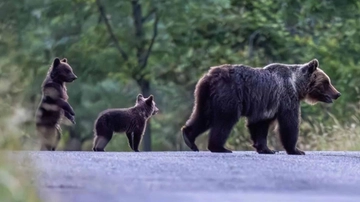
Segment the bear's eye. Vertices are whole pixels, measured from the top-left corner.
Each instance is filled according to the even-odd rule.
[[[70,73],[71,71],[68,69],[65,70],[66,73]]]

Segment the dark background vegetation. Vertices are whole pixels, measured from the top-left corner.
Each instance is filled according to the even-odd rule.
[[[14,126],[19,141],[30,149],[37,149],[34,142],[35,136],[33,119],[41,96],[40,86],[54,57],[66,57],[79,78],[73,83],[67,85],[70,103],[75,108],[77,124],[73,127],[63,126],[64,134],[59,150],[91,150],[93,122],[100,111],[108,108],[133,106],[138,92],[147,96],[152,93],[161,112],[152,118],[145,133],[142,150],[162,151],[167,150],[188,150],[181,138],[180,129],[190,115],[193,105],[193,93],[196,82],[210,67],[226,63],[243,64],[260,67],[273,62],[288,63],[305,63],[314,58],[318,59],[321,67],[331,78],[333,83],[343,96],[333,104],[302,105],[302,122],[300,134],[299,147],[305,150],[360,150],[359,105],[358,87],[360,75],[359,60],[360,42],[360,2],[355,0],[256,0],[71,0],[0,0],[0,102],[2,146],[7,144],[5,131]],[[242,119],[233,130],[226,146],[234,150],[252,150],[249,135]],[[106,149],[110,151],[130,151],[124,135],[116,135]],[[276,133],[271,133],[269,143],[275,149],[281,149]],[[208,136],[204,134],[197,141],[202,150],[206,150]]]

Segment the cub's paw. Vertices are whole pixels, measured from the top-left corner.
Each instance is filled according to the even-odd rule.
[[[71,116],[70,120],[72,124],[76,125],[74,124],[76,124],[75,117],[76,116]]]
[[[66,112],[73,116],[75,116],[75,112],[73,108],[69,105],[69,109],[65,111],[68,111]]]

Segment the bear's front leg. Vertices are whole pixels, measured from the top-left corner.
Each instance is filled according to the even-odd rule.
[[[68,119],[75,125],[76,124],[75,119],[76,118],[69,113],[69,112],[64,110],[64,116]]]
[[[292,110],[289,109],[283,110],[278,114],[278,118],[279,130],[281,141],[288,155],[305,155],[305,152],[299,150],[296,146],[298,138],[299,128],[299,109],[297,108]]]
[[[75,113],[73,109],[68,102],[62,99],[58,99],[57,102],[58,106],[62,108],[63,110],[68,112],[71,116],[75,116]]]
[[[142,139],[142,131],[136,131],[132,132],[129,136],[128,134],[128,139],[130,135],[131,141],[129,138],[129,144],[131,144],[131,148],[134,150],[132,151],[139,152],[139,149],[138,148]]]
[[[129,147],[133,150],[134,150],[134,133],[132,132],[127,132],[126,135],[127,135]]]

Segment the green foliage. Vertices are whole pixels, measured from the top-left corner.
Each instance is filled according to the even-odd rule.
[[[32,186],[30,177],[34,169],[32,162],[34,160],[25,156],[23,159],[19,160],[11,156],[9,156],[6,150],[20,150],[27,149],[21,140],[26,136],[21,126],[27,121],[32,118],[27,109],[24,108],[18,103],[22,101],[22,97],[24,84],[19,81],[19,74],[17,73],[23,69],[12,62],[9,58],[1,58],[0,63],[0,143],[0,201],[7,201],[20,202],[24,201],[35,202],[40,201],[37,195],[35,187]],[[25,173],[23,169],[18,169],[23,166],[21,163],[26,165],[26,171],[30,171]]]
[[[76,111],[77,125],[63,128],[68,132],[61,148],[72,150],[89,150],[91,146],[93,124],[99,112],[107,108],[132,106],[138,93],[148,89],[155,97],[155,101],[162,112],[151,119],[152,142],[153,150],[189,150],[184,146],[180,133],[180,129],[190,115],[193,105],[193,92],[197,80],[212,66],[228,63],[246,64],[260,67],[272,62],[291,63],[304,63],[316,57],[320,62],[320,67],[328,73],[337,89],[342,93],[342,97],[331,105],[319,104],[315,106],[302,105],[301,146],[307,149],[350,149],[355,147],[337,143],[355,140],[353,134],[358,134],[358,111],[353,111],[358,107],[359,93],[358,85],[360,74],[358,53],[360,49],[359,2],[354,0],[335,1],[287,0],[282,1],[268,0],[251,1],[223,0],[219,1],[211,0],[196,1],[184,0],[163,1],[163,0],[140,1],[142,22],[141,34],[135,23],[134,5],[131,1],[57,0],[10,1],[6,0],[0,4],[0,56],[2,65],[0,71],[1,83],[0,87],[1,99],[25,108],[34,114],[40,98],[40,86],[54,57],[66,57],[80,79],[68,85],[69,101]],[[227,145],[233,149],[251,149],[251,142],[243,120],[235,126]],[[110,151],[122,150],[129,151],[126,140],[123,136],[114,138],[108,147]],[[142,62],[154,36],[154,25],[158,16],[157,34],[145,66]],[[26,137],[34,137],[32,124],[30,120],[22,125]],[[72,148],[65,146],[73,138],[83,143],[81,147]],[[281,149],[276,135],[272,134],[269,140],[274,147]],[[197,141],[206,149],[206,134]],[[100,13],[99,2],[105,12],[106,20]],[[7,79],[10,74],[14,76],[11,85]],[[340,129],[347,136],[338,135]],[[119,48],[125,52],[127,57],[123,56]],[[108,27],[107,21],[111,27],[114,37]],[[150,83],[149,88],[143,83]]]

